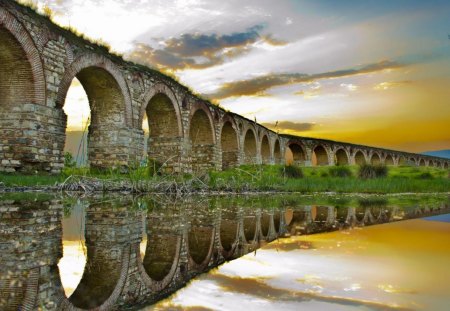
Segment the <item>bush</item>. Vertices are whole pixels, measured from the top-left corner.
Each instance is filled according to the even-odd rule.
[[[303,172],[300,167],[291,165],[292,166],[286,166],[282,167],[281,173],[286,177],[289,178],[295,178],[293,179],[303,178]]]
[[[64,164],[66,168],[72,168],[76,166],[76,162],[74,161],[73,156],[70,152],[66,152],[64,155]]]
[[[150,176],[160,175],[162,174],[161,170],[162,164],[156,160],[152,158],[148,158],[150,159],[147,159],[146,167],[147,167],[149,177]]]
[[[345,166],[334,166],[329,168],[328,173],[331,177],[342,177],[340,178],[351,177],[352,175],[352,173],[349,167]]]
[[[424,172],[417,176],[418,179],[432,179],[434,178],[432,174],[429,172]]]
[[[360,166],[358,174],[359,178],[365,179],[369,179],[387,177],[388,172],[388,168],[385,166],[377,165],[365,164],[361,166]]]

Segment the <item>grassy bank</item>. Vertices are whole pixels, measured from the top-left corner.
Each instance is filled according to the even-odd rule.
[[[52,187],[57,190],[58,185],[67,190],[117,191],[122,190],[142,192],[185,192],[208,191],[231,191],[236,192],[259,191],[276,191],[309,193],[318,192],[357,193],[417,193],[450,192],[450,184],[449,171],[437,168],[419,167],[391,167],[381,170],[381,177],[375,178],[363,178],[360,167],[355,166],[347,167],[316,167],[288,168],[278,165],[249,165],[220,172],[211,172],[200,177],[194,177],[190,175],[159,175],[153,174],[146,168],[141,168],[122,174],[114,171],[96,172],[85,169],[73,168],[65,169],[63,173],[57,176],[4,174],[0,174],[0,189],[27,187],[36,188]]]
[[[291,191],[308,193],[317,192],[360,193],[407,193],[446,192],[450,191],[450,181],[447,170],[422,167],[391,167],[387,169],[386,177],[368,179],[358,178],[359,167],[307,167],[301,168],[303,178],[293,178],[283,172],[283,166],[244,166],[239,168],[221,172],[210,173],[211,178],[210,183],[211,188],[221,190],[239,189],[244,190],[262,190]]]

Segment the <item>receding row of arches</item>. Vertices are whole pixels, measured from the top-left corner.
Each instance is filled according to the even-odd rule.
[[[49,151],[52,155],[59,154],[62,159],[63,150],[70,151],[78,158],[87,159],[91,166],[108,167],[115,163],[126,166],[130,160],[130,143],[134,137],[123,137],[123,129],[135,128],[132,115],[131,100],[125,81],[117,67],[106,58],[94,55],[83,55],[73,61],[66,70],[59,84],[55,86],[57,90],[55,107],[61,116],[60,124],[56,125],[53,130],[55,134],[51,142],[44,142],[52,145]],[[17,29],[18,21],[16,27],[7,27],[6,23],[0,25],[0,124],[1,128],[0,143],[5,145],[4,151],[16,144],[32,145],[19,135],[24,128],[21,114],[11,117],[18,107],[30,104],[46,106],[46,89],[41,60],[31,38],[23,28],[21,32],[11,30]],[[175,95],[166,85],[156,84],[141,100],[142,108],[138,116],[138,125],[144,133],[143,149],[139,144],[132,144],[131,149],[135,149],[134,159],[142,158],[141,150],[150,157],[171,167],[176,166],[181,160],[180,140],[183,136],[181,114]],[[191,157],[194,170],[206,168],[214,162],[216,141],[213,121],[208,107],[198,106],[190,116],[188,135],[191,145]],[[253,163],[258,159],[257,146],[261,146],[261,161],[265,164],[271,163],[273,153],[276,162],[281,162],[281,153],[279,141],[274,142],[274,153],[266,133],[259,142],[254,130],[246,130],[243,147],[245,157],[251,159],[246,163]],[[239,163],[239,137],[231,117],[223,125],[220,138],[220,146],[223,152],[222,159],[222,168],[232,167]],[[67,145],[66,132],[76,132],[77,142]],[[70,111],[85,111],[84,116],[74,115]],[[71,91],[75,94],[73,99],[66,100]],[[27,160],[16,158],[20,155],[13,155],[11,160]],[[47,126],[43,124],[31,127]]]
[[[369,154],[365,151],[359,150],[354,150],[353,152],[341,147],[334,150],[323,145],[318,144],[308,150],[301,142],[290,142],[287,146],[285,156],[286,165],[311,166],[344,165],[348,165],[352,164],[361,165],[365,164],[393,166],[398,165],[431,166],[448,168],[448,162],[439,163],[438,161],[427,161],[423,158],[416,159],[412,157],[408,158],[404,156],[399,156],[396,158],[391,154],[387,154],[383,155],[377,152],[374,152]]]

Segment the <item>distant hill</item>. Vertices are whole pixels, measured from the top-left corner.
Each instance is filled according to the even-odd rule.
[[[421,153],[425,155],[440,157],[442,158],[446,158],[450,159],[450,150],[439,150],[437,151],[433,151]]]

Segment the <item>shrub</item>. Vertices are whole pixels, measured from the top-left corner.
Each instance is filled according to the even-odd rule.
[[[72,168],[76,166],[76,162],[74,161],[73,156],[70,152],[66,152],[64,155],[64,164],[66,168]]]
[[[429,172],[424,172],[417,176],[418,179],[432,179],[434,178],[432,174]]]
[[[146,165],[148,170],[148,175],[151,176],[160,175],[162,174],[161,170],[162,164],[156,160],[152,158],[148,158],[147,161]]]
[[[286,166],[282,167],[282,172],[280,173],[284,174],[282,175],[288,178],[292,178],[296,179],[299,178],[303,178],[303,172],[300,167],[291,165],[292,166]]]
[[[370,179],[377,178],[386,177],[388,173],[388,168],[385,166],[377,165],[365,164],[361,166],[360,166],[358,174],[359,178],[366,179]]]
[[[343,177],[341,178],[347,177],[351,177],[352,175],[352,173],[349,167],[345,166],[334,166],[329,168],[328,173],[331,177]]]

